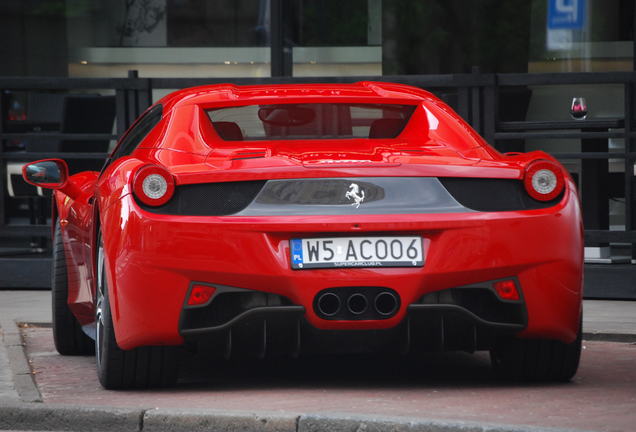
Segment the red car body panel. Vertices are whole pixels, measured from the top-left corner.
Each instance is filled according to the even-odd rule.
[[[536,159],[555,160],[543,152],[503,156],[491,148],[455,113],[428,92],[401,84],[361,83],[349,85],[209,86],[175,92],[161,100],[163,117],[131,155],[112,162],[102,173],[80,173],[68,179],[82,190],[73,199],[56,190],[55,201],[65,246],[69,278],[69,305],[83,326],[94,322],[96,231],[102,229],[105,252],[105,269],[117,342],[123,350],[148,345],[177,345],[185,342],[179,332],[179,320],[190,283],[198,282],[223,285],[277,294],[305,307],[305,319],[316,329],[343,330],[385,329],[395,327],[405,319],[408,306],[427,293],[479,282],[513,277],[518,279],[527,311],[527,326],[518,336],[556,339],[568,343],[576,338],[581,312],[583,231],[576,188],[565,170],[566,186],[560,202],[548,208],[518,211],[421,214],[302,216],[189,216],[150,213],[139,206],[132,193],[132,176],[141,165],[154,164],[163,166],[173,175],[177,185],[255,180],[366,177],[446,177],[523,179],[525,166]],[[209,108],[241,105],[323,102],[360,103],[405,103],[419,105],[405,129],[394,139],[298,140],[228,142],[220,139],[204,111]],[[293,270],[290,266],[290,238],[365,235],[416,235],[424,238],[425,265],[417,268],[362,268]],[[317,293],[327,287],[378,285],[378,281],[399,293],[402,305],[393,317],[381,320],[326,320],[318,317],[311,306]],[[262,157],[244,158],[256,154]]]
[[[306,318],[315,327],[325,329],[372,329],[393,327],[403,319],[408,305],[427,292],[517,275],[522,286],[529,311],[529,321],[524,336],[552,338],[570,342],[575,338],[580,314],[580,290],[572,289],[581,285],[581,268],[576,265],[580,258],[577,248],[546,248],[546,237],[556,244],[580,245],[581,228],[567,224],[568,219],[579,213],[578,201],[572,194],[561,204],[558,212],[547,215],[529,215],[509,212],[505,214],[396,216],[387,224],[385,216],[375,215],[350,217],[340,216],[322,217],[322,223],[307,222],[304,217],[180,217],[158,216],[140,210],[130,195],[106,212],[106,224],[114,224],[126,218],[125,227],[115,235],[104,235],[115,240],[106,246],[107,255],[116,259],[107,265],[116,282],[113,286],[115,303],[114,308],[118,343],[125,349],[138,346],[182,343],[177,324],[189,283],[195,281],[247,288],[283,295],[306,307]],[[289,268],[289,238],[309,233],[356,234],[379,232],[418,234],[426,238],[426,263],[423,269],[399,268],[296,271]],[[393,318],[380,321],[327,321],[319,319],[309,306],[318,291],[331,286],[377,284],[377,278],[382,278],[382,284],[399,292],[402,297],[402,308]],[[515,243],[519,248],[501,247]]]

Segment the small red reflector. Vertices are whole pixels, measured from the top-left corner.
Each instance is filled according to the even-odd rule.
[[[504,300],[519,300],[520,298],[519,293],[513,280],[506,280],[502,281],[494,282],[494,287],[499,297]]]
[[[190,306],[194,306],[206,304],[211,298],[215,294],[216,288],[212,286],[202,285],[193,285],[187,304]]]

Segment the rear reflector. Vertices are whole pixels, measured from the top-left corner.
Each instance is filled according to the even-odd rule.
[[[513,301],[520,300],[520,296],[515,283],[513,280],[506,280],[502,281],[494,282],[494,288],[497,294],[502,300],[506,300]]]
[[[189,306],[198,306],[207,304],[215,293],[216,288],[212,286],[202,285],[193,285],[192,289],[191,289],[187,304]]]

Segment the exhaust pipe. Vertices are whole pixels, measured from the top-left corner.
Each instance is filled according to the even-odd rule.
[[[359,293],[355,293],[350,296],[347,300],[347,308],[349,312],[355,315],[359,315],[363,313],[367,310],[368,306],[368,302],[366,296]]]
[[[325,316],[333,316],[337,314],[340,310],[341,304],[340,298],[335,294],[330,292],[326,292],[321,295],[318,299],[317,304],[318,311]]]
[[[376,311],[381,315],[386,316],[391,315],[397,311],[398,305],[398,300],[395,294],[391,293],[393,292],[386,291],[381,292],[375,297],[374,304]]]

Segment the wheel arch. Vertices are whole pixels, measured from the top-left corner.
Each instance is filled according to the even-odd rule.
[[[121,213],[126,211],[120,200],[112,201],[106,207],[104,201],[100,201],[98,197],[95,201],[93,217],[94,219],[92,235],[92,241],[95,246],[93,249],[93,257],[95,265],[93,267],[95,283],[93,289],[97,290],[98,272],[98,253],[100,232],[104,243],[104,274],[109,300],[112,318],[112,323],[116,341],[121,333],[120,306],[121,299],[117,287],[117,279],[116,275],[117,261],[116,251],[119,246],[115,239],[121,238],[125,237],[125,228],[121,224]],[[95,296],[94,298],[96,302],[96,293],[94,290]]]

